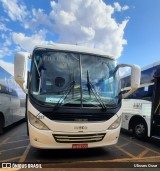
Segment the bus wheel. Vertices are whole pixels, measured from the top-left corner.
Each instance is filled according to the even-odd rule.
[[[137,121],[139,122],[135,122],[133,126],[133,133],[135,137],[141,140],[147,140],[147,127],[145,122],[143,121]]]

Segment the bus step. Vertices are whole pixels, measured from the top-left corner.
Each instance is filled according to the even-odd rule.
[[[160,139],[160,136],[152,136],[152,138],[159,139]]]

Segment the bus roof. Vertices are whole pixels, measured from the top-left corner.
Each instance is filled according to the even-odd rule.
[[[160,61],[156,61],[158,62],[155,62],[144,67],[143,66],[141,71],[143,71],[147,69],[151,68],[155,66],[160,65]]]
[[[105,52],[101,50],[97,49],[91,48],[86,47],[77,45],[65,44],[58,44],[54,43],[56,44],[52,44],[40,45],[37,46],[33,49],[39,48],[43,48],[57,50],[68,51],[73,52],[77,52],[89,54],[93,54],[96,55],[101,56],[112,59],[116,59],[116,57],[114,57],[110,55],[109,55]]]

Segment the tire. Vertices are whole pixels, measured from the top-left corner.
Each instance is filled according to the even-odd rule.
[[[147,127],[146,123],[142,120],[140,121],[138,121],[133,124],[133,133],[136,138],[142,140],[147,140],[148,139],[147,132]]]

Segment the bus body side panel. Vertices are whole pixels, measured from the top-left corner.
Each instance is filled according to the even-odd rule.
[[[17,97],[12,96],[14,97],[12,97],[13,109],[12,107],[13,111],[13,122],[16,122],[24,118],[25,117],[25,99],[20,99]],[[24,101],[24,102],[20,102],[23,101]]]
[[[19,114],[19,120],[24,119],[25,118],[26,106],[26,100],[28,100],[24,97],[23,99],[20,99],[20,103]]]
[[[22,92],[22,91],[18,85],[14,80],[13,76],[0,66],[0,112],[3,113],[4,118],[5,120],[4,127],[8,126],[19,120],[24,118],[25,114],[24,110],[25,109],[21,110],[20,105],[20,99],[17,92]]]
[[[129,122],[133,114],[132,115],[133,110],[132,112],[133,106],[132,108],[133,104],[130,102],[131,101],[127,99],[123,99],[122,102],[122,128],[127,129],[125,130],[129,130]]]
[[[128,130],[129,130],[129,124],[131,119],[135,116],[139,116],[143,118],[146,122],[148,130],[148,136],[150,136],[150,132],[151,112],[151,103],[150,101],[134,99],[123,99],[122,106],[122,128]]]
[[[4,125],[5,127],[9,125],[13,122],[13,114],[12,116],[10,105],[11,105],[10,101],[11,102],[10,96],[7,94],[0,94],[0,112],[2,112],[4,117],[5,121]]]
[[[19,102],[20,104],[19,99],[18,97],[11,96],[11,110],[13,117],[13,122],[17,122],[19,119],[19,111],[20,106]]]
[[[151,113],[152,103],[148,101],[146,102],[148,103],[145,103],[146,101],[143,103],[144,100],[142,100],[142,113],[141,114],[145,120],[147,124],[148,132],[148,137],[150,137],[151,133]]]

